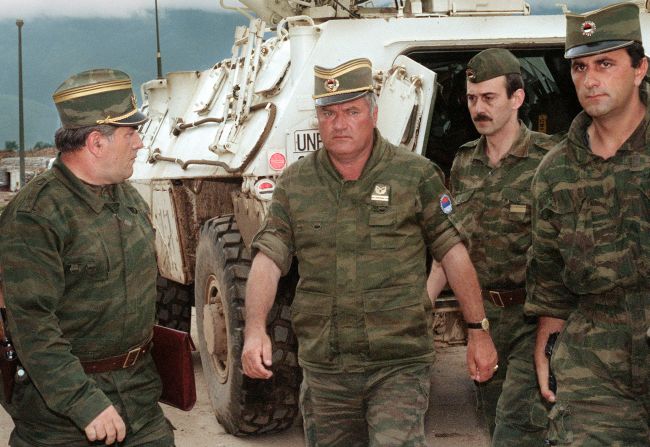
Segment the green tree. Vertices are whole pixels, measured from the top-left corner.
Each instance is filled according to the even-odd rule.
[[[53,147],[53,144],[48,142],[38,141],[33,147],[35,150]]]
[[[18,145],[16,141],[14,140],[9,140],[5,141],[5,149],[8,150],[18,150]]]

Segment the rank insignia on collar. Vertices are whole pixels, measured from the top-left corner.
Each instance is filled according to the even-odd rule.
[[[581,24],[581,29],[582,35],[589,37],[591,37],[596,31],[596,24],[592,21],[586,21]]]
[[[440,197],[440,207],[444,214],[450,214],[453,210],[452,202],[450,196],[447,194],[442,194]]]
[[[371,196],[371,204],[375,206],[385,206],[389,205],[390,201],[390,186],[385,184],[378,183],[374,185],[373,190]]]

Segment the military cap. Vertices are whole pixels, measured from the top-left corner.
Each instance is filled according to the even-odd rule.
[[[474,83],[478,83],[508,74],[521,74],[521,69],[519,61],[510,51],[500,48],[491,48],[482,51],[473,57],[467,64],[466,75],[468,81]]]
[[[565,58],[569,59],[602,53],[626,47],[636,42],[642,43],[642,39],[639,16],[639,7],[633,3],[620,3],[582,14],[566,14],[566,35]]]
[[[360,97],[373,89],[372,74],[372,66],[371,61],[365,58],[357,58],[349,61],[330,69],[325,68],[318,66],[314,66],[315,82],[314,93],[313,98],[317,107],[346,102]]]
[[[103,124],[115,126],[137,126],[147,121],[147,117],[138,110],[135,96],[133,92],[131,80],[127,74],[121,71],[112,69],[93,69],[76,74],[65,80],[57,89],[53,95],[53,99],[58,111],[63,128],[72,129]]]

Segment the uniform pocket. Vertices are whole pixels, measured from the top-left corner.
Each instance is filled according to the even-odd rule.
[[[570,445],[573,441],[573,434],[570,427],[570,409],[564,404],[558,401],[549,412],[549,417],[548,438],[552,445]]]
[[[331,335],[333,300],[332,296],[320,293],[297,290],[291,309],[291,315],[293,328],[299,342],[299,357],[307,362],[322,363],[333,358],[334,352],[332,345],[333,341]]]
[[[369,216],[370,238],[370,245],[371,249],[393,249],[398,248],[399,238],[395,230],[396,217],[394,212],[390,211],[385,212],[375,211],[371,211]]]
[[[108,276],[108,266],[105,258],[82,256],[80,257],[73,257],[65,259],[64,268],[66,275],[66,281],[73,283],[81,279],[86,280],[97,281],[106,280]]]
[[[433,351],[433,343],[431,331],[432,319],[431,312],[427,312],[423,298],[423,293],[413,286],[398,286],[382,289],[377,289],[365,292],[363,296],[363,301],[367,335],[369,348],[369,355],[372,360],[386,360],[412,357],[425,354]]]

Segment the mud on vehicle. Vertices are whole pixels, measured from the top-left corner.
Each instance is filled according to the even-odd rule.
[[[250,26],[236,28],[231,57],[203,71],[171,72],[164,78],[143,84],[144,111],[151,119],[141,130],[145,148],[139,151],[132,182],[152,208],[159,269],[159,316],[162,323],[189,331],[190,305],[196,305],[198,343],[210,398],[216,417],[229,433],[241,435],[279,431],[292,425],[296,416],[300,373],[296,353],[296,340],[290,325],[290,307],[297,280],[296,266],[281,282],[276,301],[267,323],[274,344],[272,381],[251,380],[243,375],[240,360],[243,338],[245,285],[251,262],[250,243],[265,214],[279,174],[292,162],[321,147],[313,101],[313,65],[332,67],[352,58],[365,57],[372,60],[379,110],[377,127],[388,140],[434,160],[447,174],[458,146],[477,137],[465,103],[465,69],[468,59],[487,47],[507,47],[520,59],[526,87],[526,101],[519,116],[532,130],[562,135],[579,109],[563,52],[565,21],[560,9],[557,15],[532,15],[526,2],[515,0],[486,1],[464,0],[398,0],[385,8],[353,0],[242,0],[251,19]],[[436,341],[442,345],[465,342],[462,321],[453,297],[448,292],[438,299],[435,311]],[[642,8],[641,23],[647,41],[648,20],[647,8]]]

